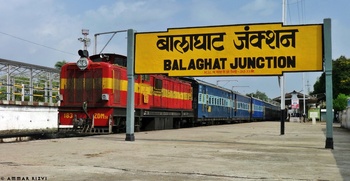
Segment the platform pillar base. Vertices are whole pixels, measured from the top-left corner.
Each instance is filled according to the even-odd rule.
[[[125,142],[126,141],[135,141],[135,137],[134,134],[126,134]]]
[[[333,145],[334,147],[333,142],[333,138],[326,138],[326,143],[325,148],[331,149],[335,149],[334,148]]]

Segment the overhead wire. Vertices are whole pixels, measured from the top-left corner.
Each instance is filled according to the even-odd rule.
[[[3,32],[0,31],[0,34],[2,34],[16,39],[27,42],[28,43],[29,43],[39,46],[50,49],[56,51],[67,54],[74,55],[75,55],[75,54],[68,52],[64,51],[54,48],[44,45],[28,40],[27,40],[23,38],[18,37],[7,33]]]
[[[297,19],[295,23],[304,24],[304,22],[305,16],[304,18],[305,10],[305,1],[303,0],[296,0],[292,2],[288,1],[287,2],[287,9],[288,7],[287,16],[288,20],[289,19],[291,25],[292,23],[292,13],[290,4],[291,5],[295,5],[296,3],[297,13]]]
[[[289,12],[291,12],[290,8],[290,4],[288,0],[287,2],[287,10],[288,8],[287,14],[287,18],[289,18],[289,24],[292,24],[291,13]],[[289,15],[289,16],[288,17],[288,15]]]
[[[297,9],[298,13],[296,14],[298,14],[298,18],[299,24],[301,23],[301,19],[300,14],[301,8],[299,6],[300,3],[299,2],[301,1],[297,0]]]

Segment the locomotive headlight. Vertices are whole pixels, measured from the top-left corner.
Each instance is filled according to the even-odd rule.
[[[83,57],[82,57],[77,61],[77,65],[80,70],[85,70],[88,66],[89,62],[87,58]]]

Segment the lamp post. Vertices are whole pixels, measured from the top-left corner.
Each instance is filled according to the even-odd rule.
[[[87,35],[89,35],[89,30],[87,29],[82,29],[82,36],[83,34],[84,38],[78,38],[78,40],[84,43],[84,50],[87,50],[87,48],[90,44],[90,38],[87,38]]]

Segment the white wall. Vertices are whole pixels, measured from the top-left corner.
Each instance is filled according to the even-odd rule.
[[[340,112],[339,116],[340,122],[342,127],[349,129],[350,129],[350,106],[348,107],[347,108],[347,109],[341,112]]]
[[[25,130],[36,129],[48,129],[57,128],[58,124],[58,111],[57,107],[51,107],[29,106],[24,106],[4,105],[0,105],[0,131],[7,130],[22,130],[27,129]]]

